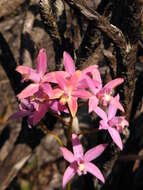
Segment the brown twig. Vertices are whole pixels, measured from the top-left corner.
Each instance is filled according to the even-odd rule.
[[[123,155],[119,156],[118,160],[126,161],[130,161],[143,160],[143,155],[129,154],[127,155]]]
[[[20,55],[20,64],[23,64],[28,66],[32,66],[32,59],[31,54],[30,54],[33,48],[32,44],[33,44],[31,37],[31,33],[32,31],[35,18],[34,14],[30,11],[32,10],[27,9],[23,23],[23,27],[21,36],[21,40]]]
[[[7,0],[0,0],[0,17],[4,17],[14,13],[14,11],[22,5],[25,1],[26,0],[15,0],[11,1]]]
[[[85,3],[82,2],[82,0],[75,0],[69,1],[69,0],[66,2],[74,6],[80,10],[89,20],[94,20],[96,22],[96,26],[110,38],[116,43],[116,45],[124,50],[126,50],[126,41],[125,37],[122,32],[119,28],[111,24],[110,23],[105,17],[100,15],[98,12],[87,7]]]

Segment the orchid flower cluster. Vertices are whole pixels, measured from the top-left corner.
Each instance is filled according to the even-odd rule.
[[[78,100],[83,100],[88,102],[88,113],[95,112],[100,118],[99,130],[104,130],[108,131],[114,143],[122,150],[123,147],[121,138],[119,133],[123,133],[124,126],[128,126],[128,122],[124,116],[117,116],[117,110],[124,112],[124,108],[120,102],[120,98],[119,94],[114,95],[114,89],[118,86],[123,83],[123,78],[117,78],[103,85],[100,73],[97,65],[90,66],[85,69],[81,70],[76,70],[74,62],[70,55],[66,52],[64,52],[63,57],[64,71],[56,71],[47,73],[47,62],[46,51],[45,49],[41,49],[38,55],[38,61],[36,69],[33,69],[27,66],[18,66],[15,71],[19,72],[22,76],[22,82],[28,81],[32,82],[23,90],[16,96],[20,102],[19,107],[19,111],[12,115],[9,119],[15,119],[21,117],[27,117],[29,127],[37,125],[45,115],[48,111],[53,112],[59,115],[63,112],[69,114],[73,118],[75,117],[78,110]],[[99,156],[104,150],[106,148],[106,144],[101,144],[87,151],[84,155],[82,146],[77,135],[76,134],[72,134],[73,153],[64,147],[60,148],[64,157],[70,164],[70,165],[66,170],[64,174],[63,181],[63,187],[65,187],[69,180],[76,174],[81,175],[90,172],[100,180],[104,183],[104,178],[102,174],[98,168],[91,161]]]

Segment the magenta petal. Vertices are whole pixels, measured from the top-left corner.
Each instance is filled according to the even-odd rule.
[[[69,97],[67,101],[69,109],[71,113],[72,117],[76,117],[75,116],[77,112],[78,105],[77,102],[77,98],[75,97]]]
[[[33,72],[33,71],[29,73],[29,80],[34,81],[32,82],[39,83],[40,81],[40,74],[36,72]]]
[[[56,74],[56,79],[58,84],[61,89],[66,91],[67,89],[67,81],[62,74],[58,73],[60,74]]]
[[[95,113],[103,120],[107,122],[108,120],[106,113],[99,107],[97,106],[94,110]]]
[[[124,112],[124,109],[121,103],[119,102],[120,98],[119,94],[117,94],[114,98],[113,96],[110,102],[110,104],[114,105],[116,108],[123,112]]]
[[[96,97],[97,96],[94,96],[90,98],[89,101],[88,105],[89,105],[88,111],[89,113],[95,110],[96,110],[96,109],[98,105],[99,101]]]
[[[64,91],[58,88],[53,89],[51,92],[52,93],[48,95],[51,96],[48,98],[52,99],[56,99],[61,97],[64,93]]]
[[[100,120],[99,130],[107,130],[109,125],[108,124],[107,122],[109,121]]]
[[[70,180],[71,180],[76,173],[77,168],[76,167],[75,163],[71,163],[69,167],[68,166],[64,173],[63,178],[63,180],[62,185],[64,189],[66,185]]]
[[[66,148],[64,147],[59,148],[61,149],[64,159],[71,163],[72,162],[75,160],[74,157],[73,153]]]
[[[66,52],[64,52],[63,57],[64,60],[63,61],[65,69],[65,71],[69,73],[71,76],[75,71],[75,67],[74,62],[71,56]]]
[[[59,102],[55,100],[50,100],[49,103],[49,108],[53,111],[59,114],[60,114],[59,106]]]
[[[39,90],[39,84],[31,84],[27,86],[22,92],[17,95],[18,99],[21,99],[26,98],[33,95],[35,93]]]
[[[46,104],[40,104],[39,107],[38,111],[36,111],[34,112],[33,121],[33,125],[36,125],[45,115],[47,111],[48,107]]]
[[[110,103],[108,109],[108,120],[110,120],[116,115],[117,109],[116,104],[114,104]]]
[[[119,133],[115,128],[109,127],[108,126],[109,135],[110,133],[111,137],[117,146],[122,150],[123,148],[123,146],[121,138]]]
[[[93,164],[94,163],[88,162],[86,163],[85,164],[86,170],[90,173],[96,177],[101,181],[104,183],[105,181],[103,176],[101,172],[98,167]]]
[[[98,69],[94,69],[93,72],[93,81],[97,81],[98,83],[98,87],[102,88],[102,82],[100,73]]]
[[[46,94],[50,96],[52,92],[52,88],[50,84],[48,83],[43,83],[40,85],[40,89],[42,89],[42,91]]]
[[[72,92],[72,96],[78,97],[84,99],[88,99],[91,95],[89,91],[83,90],[75,90]]]
[[[21,74],[23,78],[22,82],[24,82],[24,80],[30,80],[35,82],[39,82],[40,78],[38,73],[34,70],[31,68],[27,66],[17,66],[16,69],[16,71],[20,73]]]
[[[124,79],[122,78],[117,78],[113,80],[112,80],[105,85],[104,88],[112,89],[116,87],[124,82]]]
[[[15,113],[8,118],[8,120],[12,120],[25,117],[29,115],[31,112],[32,111],[19,111]]]
[[[97,146],[93,148],[92,148],[86,152],[84,156],[84,160],[85,162],[89,162],[95,159],[100,156],[107,146],[107,144],[101,144]]]
[[[68,80],[68,85],[73,89],[75,89],[78,85],[80,81],[81,77],[81,71],[77,70],[71,77],[69,81]]]
[[[84,77],[83,75],[80,81],[79,80],[78,88],[81,89],[87,89],[88,87],[88,85],[85,78]]]
[[[38,57],[37,72],[41,75],[41,77],[45,74],[47,67],[47,61],[46,50],[45,49],[41,49],[39,52]]]
[[[62,112],[68,113],[69,115],[69,111],[67,107],[66,106],[59,103],[58,106],[58,110]]]
[[[72,143],[74,155],[77,160],[78,160],[78,159],[83,157],[83,148],[77,135],[76,134],[72,134]]]
[[[92,65],[88,67],[83,70],[83,74],[88,74],[93,72],[93,71],[98,69],[98,65]]]
[[[21,65],[16,67],[16,71],[20,73],[22,75],[29,74],[30,72],[34,72],[36,71],[31,68],[27,66],[23,66]]]
[[[57,75],[59,74],[63,76],[64,78],[69,77],[69,73],[68,73],[64,71],[57,71],[53,72],[50,72],[45,75],[44,76],[42,81],[45,82],[57,83],[56,76]]]
[[[94,84],[90,77],[86,76],[86,80],[89,88],[91,92],[95,95],[96,95],[97,91],[97,89],[96,89]]]

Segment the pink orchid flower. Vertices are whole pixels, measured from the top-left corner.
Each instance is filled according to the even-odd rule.
[[[38,110],[39,105],[35,102],[29,100],[31,99],[28,98],[26,99],[21,99],[21,103],[19,104],[19,108],[20,110],[9,117],[9,120],[12,120],[20,118],[28,117],[28,125],[30,128],[33,124],[33,116],[35,111]]]
[[[75,117],[77,110],[78,106],[77,102],[78,98],[88,98],[90,93],[88,91],[80,89],[78,89],[78,85],[80,81],[81,75],[81,71],[76,71],[72,76],[67,79],[63,77],[60,73],[56,75],[56,79],[60,88],[55,88],[53,91],[53,95],[50,96],[50,99],[55,99],[60,98],[60,100],[59,100],[62,105],[66,105],[67,102],[68,106],[68,107],[71,113],[72,117]]]
[[[82,88],[88,88],[87,80],[87,76],[91,78],[96,88],[101,89],[102,87],[102,82],[99,70],[98,69],[98,65],[92,65],[86,68],[82,71],[82,79],[81,79],[79,87]]]
[[[100,91],[104,91],[104,89],[100,88],[99,87],[99,83],[95,80],[93,81],[89,76],[85,76],[86,82],[90,90],[92,95],[90,96],[89,97],[89,113],[93,111],[96,112],[96,108],[97,108],[100,102],[99,95],[102,92]],[[118,110],[119,109],[123,112],[124,112],[124,108],[123,107],[119,101],[119,96],[118,94],[116,98],[115,98],[111,96],[110,101],[108,101],[113,103],[113,101],[116,106]]]
[[[73,153],[66,148],[65,147],[61,147],[61,149],[64,159],[67,160],[70,164],[67,168],[65,172],[64,171],[63,181],[62,186],[63,184],[63,188],[65,188],[66,184],[71,180],[76,173],[80,176],[85,174],[88,172],[95,176],[96,177],[101,181],[104,183],[104,178],[101,172],[97,166],[91,162],[93,160],[100,156],[105,149],[107,145],[105,144],[101,144],[92,148],[89,150],[84,154],[83,149],[83,148],[77,135],[76,134],[72,134],[72,139]]]
[[[95,87],[95,82],[93,82],[93,81],[90,77],[86,75],[85,77],[86,81],[86,82],[91,92],[91,97],[90,95],[88,104],[89,108],[88,109],[89,113],[93,111],[95,112],[96,108],[97,108],[99,103],[99,99],[97,97],[97,92],[99,91],[98,88]]]
[[[99,84],[101,84],[101,80],[100,73],[98,69],[98,66],[97,65],[93,65],[88,67],[82,71],[81,79],[79,83],[78,87],[83,89],[88,87],[86,83],[85,76],[88,75],[90,76],[91,74],[93,79],[96,83],[97,84],[98,82],[98,87],[102,85]],[[76,71],[75,64],[71,56],[65,51],[63,55],[63,62],[66,73],[69,74],[64,78],[68,78],[68,75],[70,76],[69,77],[73,75]]]
[[[54,112],[58,114],[60,114],[61,111],[66,112],[68,111],[66,107],[62,105],[57,101],[55,100],[41,101],[41,102],[37,100],[40,100],[40,98],[34,99],[33,97],[33,100],[30,100],[30,98],[25,98],[27,99],[21,99],[21,104],[20,102],[19,108],[20,110],[9,117],[9,120],[12,120],[20,118],[28,117],[28,125],[29,127],[37,125],[45,115],[46,113],[49,109]]]
[[[128,121],[122,116],[116,116],[117,109],[116,102],[116,101],[109,103],[109,106],[107,114],[100,108],[98,107],[96,110],[97,115],[101,117],[102,120],[100,122],[99,130],[108,130],[109,133],[111,137],[117,146],[122,150],[123,148],[123,146],[121,138],[119,133],[123,131],[120,129],[122,129],[126,126],[128,126]],[[117,99],[118,99],[118,96],[114,97]]]
[[[97,94],[98,99],[102,102],[103,106],[107,106],[114,97],[112,95],[114,87],[115,88],[124,82],[124,79],[122,78],[116,78],[116,79],[109,81],[105,86],[100,89],[99,88],[99,92]],[[117,103],[116,101],[118,108],[119,109],[123,112],[124,112],[124,108],[122,106],[119,101]]]
[[[82,78],[81,82],[80,87],[87,88],[87,86],[88,86],[93,95],[93,96],[90,97],[89,102],[89,112],[93,111],[95,110],[99,102],[103,104],[103,106],[107,106],[112,100],[113,102],[114,97],[112,96],[113,90],[114,88],[123,83],[124,80],[122,78],[118,78],[113,80],[109,82],[104,86],[102,86],[102,82],[100,73],[97,65],[93,65],[88,67],[82,71]],[[124,112],[124,108],[123,107],[118,100],[116,103],[118,109],[119,109],[123,112]]]
[[[75,68],[75,64],[71,56],[65,51],[64,50],[63,57],[63,62],[65,70],[69,75],[70,76],[71,76],[75,73],[76,69]]]
[[[115,79],[109,82],[102,88],[102,85],[100,85],[99,81],[95,80],[92,80],[89,76],[85,76],[86,82],[87,83],[90,90],[92,94],[89,98],[89,112],[94,111],[96,111],[95,110],[99,103],[103,103],[104,107],[105,106],[111,102],[116,102],[116,107],[123,112],[124,112],[124,109],[120,102],[119,103],[119,95],[117,95],[118,98],[114,98],[112,95],[112,89],[123,82],[123,79],[117,78],[119,79]]]
[[[20,73],[22,75],[23,79],[22,81],[27,80],[31,80],[33,83],[29,85],[20,93],[16,96],[20,99],[23,99],[33,95],[34,94],[40,90],[43,86],[42,86],[45,81],[44,80],[44,76],[46,72],[47,66],[46,50],[45,49],[41,49],[38,55],[38,61],[37,68],[35,70],[26,66],[18,66],[16,69],[16,71]],[[51,90],[50,84],[46,83],[43,85],[47,85],[47,90]]]
[[[47,73],[44,77],[43,80],[45,82],[57,83],[56,76],[56,75],[60,75],[59,74],[63,76],[65,78],[71,77],[75,72],[76,71],[75,69],[75,65],[73,60],[71,56],[65,51],[64,50],[63,57],[63,62],[65,70],[66,71],[56,71]]]

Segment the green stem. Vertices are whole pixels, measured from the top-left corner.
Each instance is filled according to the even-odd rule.
[[[72,139],[71,141],[72,137],[72,128],[73,118],[71,115],[70,120],[70,125],[67,130],[67,145],[68,149],[71,149],[72,147]],[[67,190],[71,190],[71,184],[70,181],[67,185]]]
[[[67,185],[67,190],[71,190],[71,183],[69,181]]]

